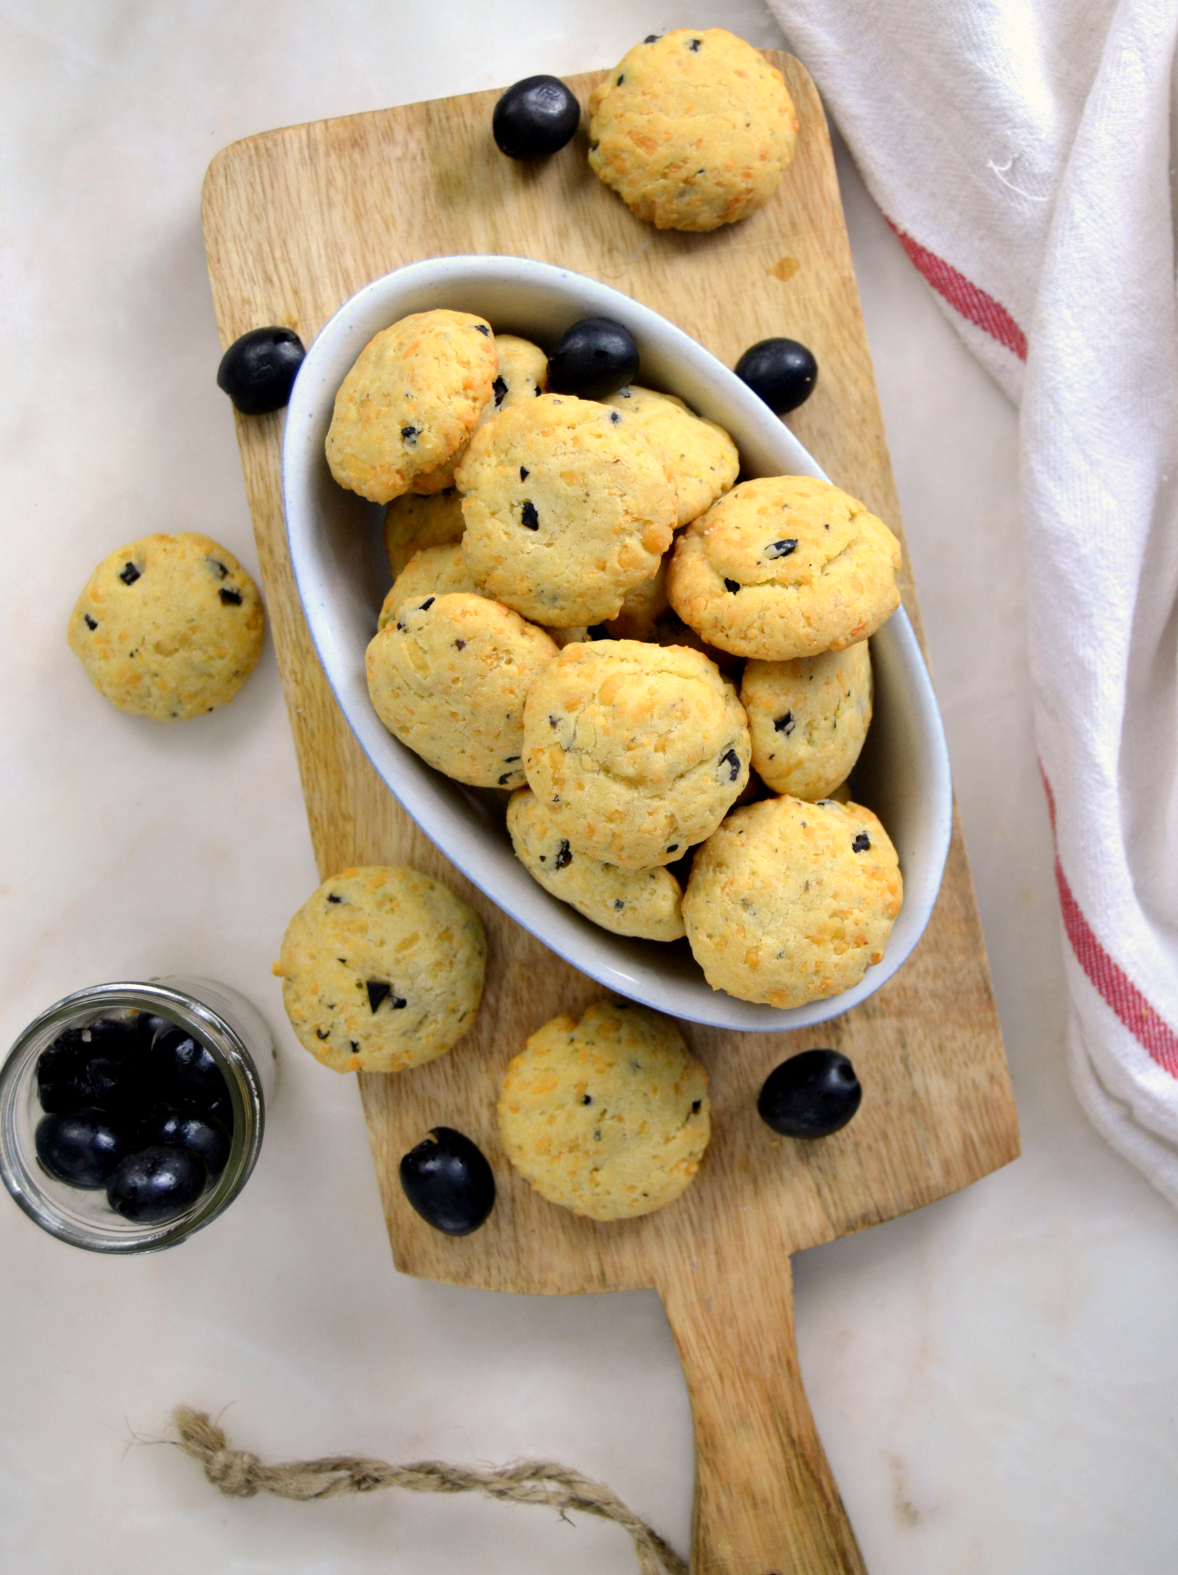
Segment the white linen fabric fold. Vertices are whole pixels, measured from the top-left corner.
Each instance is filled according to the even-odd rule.
[[[1178,1206],[1178,320],[1170,181],[1172,84],[1178,0],[941,0],[935,7],[896,0],[833,6],[829,0],[768,0],[793,46],[812,73],[881,210],[966,341],[1020,410],[1022,499],[1036,739],[1054,828],[1070,996],[1069,1049],[1073,1082],[1084,1109],[1104,1136]]]

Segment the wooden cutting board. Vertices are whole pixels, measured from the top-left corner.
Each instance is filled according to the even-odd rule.
[[[500,1075],[529,1033],[557,1012],[575,1012],[603,992],[503,915],[436,852],[377,778],[337,709],[307,635],[288,560],[281,497],[281,414],[236,422],[262,575],[321,876],[367,863],[409,863],[447,881],[481,913],[491,940],[486,995],[477,1025],[449,1056],[403,1075],[358,1079],[395,1262],[403,1273],[506,1291],[566,1293],[653,1286],[660,1292],[684,1365],[695,1421],[697,1479],[693,1566],[698,1575],[827,1575],[863,1567],[801,1388],[793,1332],[789,1254],[915,1208],[965,1185],[1017,1156],[1017,1126],[963,842],[956,828],[941,895],[924,939],[897,977],[858,1009],[813,1031],[746,1035],[682,1025],[711,1077],[714,1136],[699,1177],[676,1204],[642,1219],[602,1226],[543,1202],[510,1171],[497,1138],[493,1109]],[[730,365],[750,343],[773,334],[798,338],[814,350],[821,370],[817,391],[789,424],[831,476],[900,531],[899,516],[823,111],[810,77],[794,58],[768,54],[784,73],[802,121],[797,156],[774,199],[751,219],[708,235],[660,233],[637,220],[588,170],[584,125],[569,148],[545,162],[519,165],[499,155],[490,135],[492,92],[288,128],[231,145],[212,162],[204,188],[203,225],[222,344],[259,325],[288,324],[309,343],[328,316],[365,282],[413,260],[461,252],[511,254],[558,263],[611,284],[679,323]],[[489,1223],[468,1239],[441,1237],[408,1208],[396,1179],[399,1158],[435,1124],[455,1125],[480,1143],[495,1169],[499,1200]],[[786,1056],[814,1045],[833,1045],[852,1057],[866,1092],[859,1116],[841,1133],[817,1143],[778,1139],[755,1114],[763,1077]],[[903,599],[919,632],[919,615],[906,564]],[[602,73],[571,79],[582,103]]]

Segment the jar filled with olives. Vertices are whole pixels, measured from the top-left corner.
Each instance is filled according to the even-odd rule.
[[[272,1037],[257,1011],[230,987],[197,977],[100,984],[71,994],[42,1013],[21,1033],[0,1070],[0,1174],[15,1201],[42,1228],[72,1245],[106,1253],[138,1253],[175,1245],[217,1217],[239,1194],[256,1164],[263,1136],[266,1100],[274,1095],[277,1061]]]

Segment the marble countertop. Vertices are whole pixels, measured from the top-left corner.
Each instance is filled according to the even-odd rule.
[[[355,1086],[313,1064],[290,1035],[270,968],[287,920],[317,883],[272,649],[232,707],[173,729],[119,714],[99,700],[64,644],[67,614],[90,567],[117,544],[154,530],[206,530],[257,569],[229,407],[213,382],[219,351],[198,225],[200,181],[211,157],[229,141],[273,126],[611,64],[644,32],[721,23],[765,46],[783,42],[758,0],[651,0],[640,16],[622,0],[451,0],[430,9],[379,2],[10,0],[0,9],[1,321],[0,481],[10,590],[3,689],[0,1041],[60,994],[97,980],[191,971],[226,980],[259,1004],[279,1038],[282,1080],[256,1177],[225,1218],[175,1251],[109,1261],[59,1245],[0,1197],[1,1544],[4,1568],[32,1575],[167,1568],[176,1575],[445,1575],[457,1571],[630,1575],[630,1543],[613,1527],[531,1508],[393,1493],[316,1505],[222,1499],[162,1436],[176,1402],[220,1413],[233,1441],[270,1459],[340,1452],[485,1463],[546,1456],[605,1481],[684,1551],[690,1526],[692,1455],[688,1402],[666,1321],[652,1292],[560,1300],[500,1296],[404,1279],[392,1269]],[[1170,1575],[1176,1537],[1178,1217],[1086,1124],[1066,1082],[1064,991],[1050,840],[1028,704],[1015,414],[965,350],[843,157],[840,167],[852,244],[1022,1122],[1023,1158],[938,1205],[795,1259],[800,1358],[815,1415],[871,1575]]]

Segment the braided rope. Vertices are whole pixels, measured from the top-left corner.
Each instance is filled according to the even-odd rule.
[[[365,1492],[395,1486],[414,1492],[452,1493],[474,1491],[494,1499],[545,1505],[559,1511],[574,1510],[614,1522],[627,1531],[633,1542],[641,1575],[688,1575],[688,1566],[655,1531],[631,1511],[608,1488],[562,1466],[550,1462],[526,1461],[484,1472],[429,1460],[401,1466],[357,1456],[337,1456],[267,1465],[254,1454],[230,1448],[224,1432],[205,1414],[180,1405],[172,1412],[179,1448],[202,1465],[207,1479],[225,1495],[244,1498],[263,1492],[303,1502]]]

